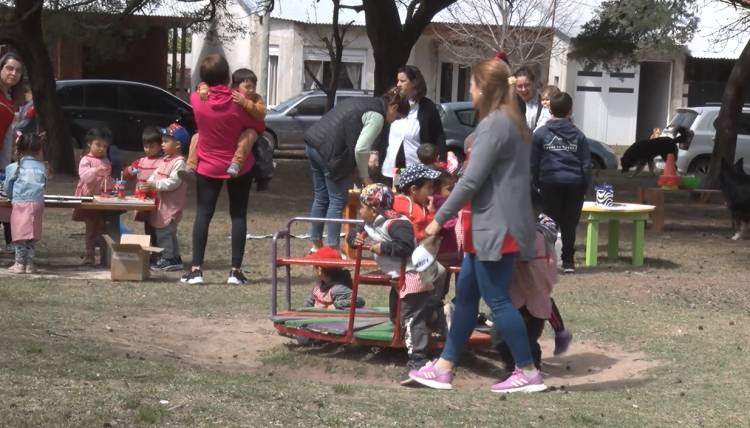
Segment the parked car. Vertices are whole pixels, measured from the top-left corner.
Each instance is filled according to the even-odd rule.
[[[165,127],[178,120],[191,134],[195,132],[196,128],[191,106],[163,89],[143,83],[112,80],[62,80],[57,82],[57,92],[63,110],[69,121],[76,148],[83,148],[84,137],[88,129],[95,127],[105,127],[110,129],[114,138],[113,144],[122,150],[139,152],[143,150],[141,135],[144,128],[148,126]]]
[[[463,145],[465,138],[475,129],[476,115],[471,102],[452,102],[441,104],[439,109],[446,138],[446,144],[449,150],[453,151],[461,158],[463,158]],[[591,154],[592,164],[595,169],[618,169],[618,160],[613,150],[607,145],[599,141],[587,138]]]
[[[266,124],[266,137],[275,149],[300,150],[304,149],[304,133],[324,115],[327,101],[324,91],[307,91],[286,100],[268,110],[265,120]],[[338,90],[334,105],[348,98],[355,97],[368,97],[373,96],[372,91],[362,90]]]
[[[687,143],[680,145],[676,165],[679,172],[685,174],[703,175],[707,174],[716,133],[714,122],[718,117],[720,106],[703,106],[699,107],[678,108],[668,126],[664,129],[663,134],[671,136],[674,129],[681,126],[690,129],[693,134]],[[746,171],[750,174],[750,133],[750,107],[745,107],[738,119],[738,130],[735,160],[746,158],[745,167]]]

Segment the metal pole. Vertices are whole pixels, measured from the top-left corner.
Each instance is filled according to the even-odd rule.
[[[264,8],[264,12],[262,16],[260,57],[259,77],[256,91],[268,104],[268,78],[269,49],[270,29],[270,1],[268,1]]]
[[[186,61],[187,37],[187,29],[182,26],[181,31],[182,36],[181,37],[180,60],[180,72],[178,81],[179,83],[179,91],[187,90],[185,75]]]
[[[172,53],[171,76],[171,80],[170,82],[172,92],[176,89],[177,77],[177,45],[178,31],[177,27],[172,27],[172,41],[171,45]]]

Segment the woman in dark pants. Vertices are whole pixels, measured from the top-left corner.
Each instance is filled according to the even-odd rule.
[[[409,111],[404,117],[385,127],[376,152],[372,153],[369,166],[374,169],[379,167],[384,184],[393,185],[394,170],[419,162],[417,155],[417,150],[421,144],[430,143],[436,145],[440,160],[446,160],[446,148],[444,132],[440,116],[435,103],[425,96],[426,92],[426,84],[421,72],[416,66],[406,65],[399,70],[397,76],[397,86],[402,96],[409,100]]]
[[[378,139],[385,123],[390,123],[408,112],[408,104],[397,89],[393,88],[383,96],[370,98],[356,97],[350,98],[338,104],[306,132],[305,137],[306,153],[311,165],[314,198],[311,209],[311,217],[322,218],[341,218],[355,174],[363,184],[369,184],[368,157],[374,141]],[[335,247],[339,245],[341,224],[329,223],[325,226],[326,234],[325,246]],[[313,246],[311,251],[315,251],[323,246],[323,223],[312,223],[310,236]]]
[[[214,54],[206,57],[200,64],[200,79],[209,85],[209,95],[206,101],[201,100],[198,93],[194,92],[191,97],[196,123],[200,132],[199,143],[197,147],[196,192],[197,197],[196,214],[193,230],[193,256],[192,269],[181,278],[181,282],[192,284],[203,284],[202,266],[208,237],[208,229],[213,216],[221,188],[226,183],[229,196],[229,208],[231,220],[231,243],[232,261],[227,283],[233,285],[242,285],[248,282],[241,269],[244,254],[246,238],[247,209],[251,179],[250,171],[255,161],[253,154],[249,154],[237,177],[230,177],[226,171],[232,160],[240,134],[247,129],[254,129],[259,135],[265,131],[264,123],[246,114],[239,104],[233,101],[232,90],[228,85],[230,80],[229,65],[224,57]]]

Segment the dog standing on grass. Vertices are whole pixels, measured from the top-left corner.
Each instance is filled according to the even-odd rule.
[[[750,227],[750,176],[744,172],[743,159],[738,160],[734,166],[732,166],[722,158],[719,178],[720,184],[720,188],[725,199],[732,218],[734,234],[731,239],[736,240],[742,239],[745,233]]]
[[[679,127],[674,130],[674,137],[665,136],[638,141],[631,145],[624,153],[620,161],[622,169],[622,174],[628,172],[631,168],[635,168],[631,174],[631,178],[639,173],[648,165],[650,173],[654,174],[655,170],[654,158],[659,155],[666,161],[668,153],[674,154],[676,161],[678,150],[678,145],[687,142],[690,131],[683,127]]]

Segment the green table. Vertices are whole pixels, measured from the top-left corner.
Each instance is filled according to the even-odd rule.
[[[593,202],[584,202],[583,213],[588,223],[585,256],[585,266],[597,266],[599,224],[605,221],[608,225],[608,241],[607,252],[608,258],[617,258],[619,254],[619,230],[621,221],[632,221],[634,225],[632,244],[632,266],[643,266],[644,256],[645,232],[645,225],[650,213],[654,211],[655,207],[650,205],[623,203],[616,204],[612,207],[605,207],[597,205]]]

